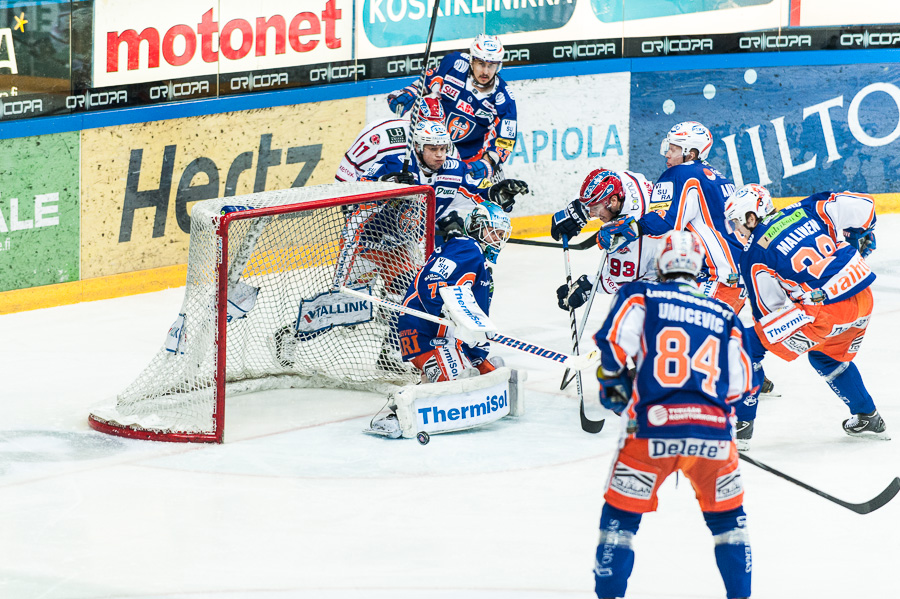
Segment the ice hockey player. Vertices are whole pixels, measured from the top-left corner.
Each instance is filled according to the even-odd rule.
[[[435,315],[440,315],[444,306],[439,290],[443,287],[466,286],[482,312],[488,316],[493,290],[493,280],[489,266],[496,264],[498,256],[511,234],[510,218],[493,202],[484,202],[473,209],[464,220],[464,231],[449,230],[445,243],[430,256],[407,291],[403,304],[408,307]],[[483,374],[493,370],[494,366],[488,359],[488,343],[466,344],[445,327],[404,313],[399,319],[398,328],[403,360],[410,362],[422,372],[423,382],[437,382],[457,379],[466,369],[474,368]]]
[[[389,155],[397,155],[402,159],[405,155],[410,124],[410,118],[395,118],[384,120],[378,120],[366,125],[344,156],[335,175],[335,182],[356,181],[375,163]],[[422,98],[419,103],[418,122],[431,121],[443,124],[446,118],[440,101],[436,98]],[[447,156],[458,159],[458,154],[452,146]]]
[[[403,156],[388,155],[372,165],[360,180],[378,180],[412,184],[430,185],[435,188],[436,204],[436,220],[439,220],[451,211],[455,211],[459,214],[468,214],[478,204],[488,198],[508,212],[512,210],[516,195],[528,192],[528,185],[523,181],[508,179],[485,188],[477,186],[479,182],[467,174],[466,167],[460,160],[446,157],[452,145],[449,132],[441,123],[426,121],[417,124],[412,136],[413,147],[407,171],[403,170]]]
[[[743,249],[743,243],[727,226],[723,212],[725,201],[734,191],[734,184],[706,161],[714,140],[708,128],[696,121],[677,123],[662,140],[661,152],[666,158],[667,169],[655,184],[650,201],[650,210],[639,219],[626,216],[604,226],[598,236],[598,243],[605,249],[616,248],[635,240],[641,235],[659,236],[670,230],[692,230],[700,237],[706,252],[705,262],[698,278],[704,294],[726,302],[738,313],[744,302],[738,267],[739,257]]]
[[[468,53],[452,52],[443,57],[437,69],[430,69],[426,75],[425,89],[430,96],[440,98],[447,118],[446,125],[462,160],[470,164],[473,178],[502,179],[496,171],[511,155],[517,136],[517,109],[513,94],[499,74],[502,64],[504,50],[498,36],[479,34],[472,43]],[[391,110],[400,116],[409,110],[417,95],[417,83],[389,94],[388,101]]]
[[[653,187],[642,174],[629,171],[618,172],[603,168],[590,171],[582,184],[578,197],[568,204],[566,208],[554,214],[551,223],[551,235],[558,240],[564,235],[569,238],[576,236],[590,219],[597,219],[607,223],[623,216],[630,216],[638,220],[647,211]],[[656,278],[654,240],[647,236],[640,238],[612,255],[606,254],[599,281],[599,289],[608,294],[615,294],[624,283],[640,279]],[[593,281],[588,275],[582,275],[569,286],[563,285],[557,289],[558,304],[563,311],[579,307],[585,303],[597,281]]]
[[[762,185],[751,184],[741,188],[726,202],[725,215],[740,233],[749,237],[749,244],[741,259],[741,271],[747,288],[757,335],[767,350],[790,362],[805,353],[811,364],[849,409],[851,416],[843,422],[844,432],[852,437],[889,439],[885,425],[853,361],[863,340],[873,307],[872,283],[876,277],[863,258],[875,249],[874,225],[876,220],[874,200],[870,195],[848,192],[820,192],[776,212],[769,193]],[[736,415],[751,432],[756,409],[754,405]],[[748,448],[750,436],[744,434],[744,446]]]
[[[622,287],[601,329],[594,336],[602,358],[597,372],[602,405],[622,415],[622,439],[607,482],[594,570],[596,595],[601,599],[623,597],[634,562],[633,540],[644,513],[657,510],[657,491],[669,475],[680,470],[691,482],[715,545],[715,558],[729,599],[751,596],[751,553],[743,505],[743,485],[731,424],[731,404],[751,391],[751,373],[740,321],[728,305],[701,293],[695,280],[703,265],[703,251],[699,238],[689,231],[671,231],[662,236],[657,264],[660,282],[635,281]],[[628,357],[637,365],[633,381],[628,372]]]

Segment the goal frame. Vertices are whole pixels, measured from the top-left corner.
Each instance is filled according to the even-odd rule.
[[[218,246],[216,271],[217,301],[216,368],[214,391],[213,431],[200,433],[160,431],[134,427],[106,421],[89,414],[89,427],[99,432],[127,438],[173,442],[224,443],[227,335],[227,308],[229,257],[228,247],[230,226],[233,221],[275,216],[302,211],[332,208],[344,205],[362,204],[374,201],[385,201],[415,195],[424,195],[426,200],[425,260],[434,251],[435,194],[432,186],[416,185],[398,189],[313,200],[292,204],[228,212],[220,216],[216,231]]]

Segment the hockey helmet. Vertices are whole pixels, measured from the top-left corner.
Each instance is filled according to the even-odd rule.
[[[667,152],[670,144],[681,147],[684,155],[687,155],[692,148],[697,151],[699,160],[706,160],[709,154],[713,141],[712,135],[708,128],[696,121],[688,121],[677,124],[671,128],[661,143],[660,152],[664,157]]]
[[[445,114],[439,98],[435,97],[425,97],[420,99],[419,104],[419,121],[431,121],[438,122],[443,124],[445,119]]]
[[[591,207],[600,204],[608,209],[613,196],[616,195],[621,199],[624,195],[622,182],[618,174],[613,171],[605,169],[595,169],[588,174],[583,183],[580,190],[579,197],[580,202],[586,206]]]
[[[681,273],[696,278],[704,262],[705,252],[697,235],[689,231],[671,230],[661,238],[660,252],[657,258],[657,269],[660,277],[668,275]]]
[[[495,264],[498,256],[511,234],[512,226],[509,217],[499,205],[489,201],[485,201],[477,206],[466,216],[465,227],[467,234],[475,239],[481,247],[487,260]]]
[[[470,53],[471,57],[480,59],[488,63],[498,63],[498,72],[502,67],[502,63],[504,52],[503,46],[498,36],[494,36],[483,34],[479,34],[474,40],[470,47]]]
[[[747,225],[747,213],[754,213],[759,221],[776,210],[768,190],[763,186],[755,183],[751,183],[741,187],[725,201],[725,215],[727,220],[734,221],[741,225]]]
[[[424,145],[446,145],[449,153],[451,142],[450,134],[443,123],[434,121],[427,120],[417,123],[412,135],[412,139],[414,147],[417,153],[421,153]]]

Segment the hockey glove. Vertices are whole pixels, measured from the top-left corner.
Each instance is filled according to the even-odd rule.
[[[623,370],[618,373],[606,373],[600,365],[597,370],[597,377],[600,384],[599,393],[599,398],[602,406],[618,414],[622,412],[626,406],[631,396],[634,381],[627,370]]]
[[[560,308],[567,311],[582,306],[587,300],[593,285],[587,275],[583,275],[569,286],[564,284],[557,289],[558,304]]]
[[[636,239],[641,235],[640,228],[636,220],[632,216],[627,216],[610,222],[601,228],[598,232],[597,242],[600,247],[610,252],[614,252],[625,247]]]
[[[409,185],[414,185],[416,182],[415,176],[411,172],[405,171],[397,172],[388,173],[379,177],[380,181],[394,182]]]
[[[473,161],[467,164],[468,170],[468,176],[474,181],[490,181],[494,174],[494,169],[493,165],[489,159],[482,159]]]
[[[464,224],[462,219],[454,209],[436,221],[436,233],[446,240],[455,237],[466,235]]]
[[[869,229],[855,228],[849,228],[844,230],[844,236],[846,241],[855,248],[857,249],[862,257],[866,257],[876,249],[876,242],[874,234],[874,227],[867,228]]]
[[[587,224],[588,217],[583,204],[577,199],[569,203],[566,208],[553,214],[551,226],[551,235],[553,239],[559,241],[563,235],[571,239],[580,233],[581,229]]]
[[[415,95],[410,91],[404,88],[388,95],[387,100],[391,111],[399,117],[404,115],[412,106],[415,101]]]
[[[501,207],[506,212],[511,212],[515,202],[515,195],[528,193],[529,189],[527,183],[520,180],[510,179],[506,179],[491,186],[488,191],[488,195],[490,200]]]

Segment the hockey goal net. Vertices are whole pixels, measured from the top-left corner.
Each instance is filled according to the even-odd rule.
[[[399,302],[433,247],[434,197],[432,188],[355,182],[282,190],[200,202],[193,205],[185,295],[180,313],[163,346],[145,369],[109,406],[93,410],[88,421],[95,430],[129,437],[173,441],[222,442],[224,438],[225,396],[233,394],[291,387],[331,387],[386,392],[419,379],[417,373],[401,361],[396,326],[398,314],[337,291],[342,285]]]

